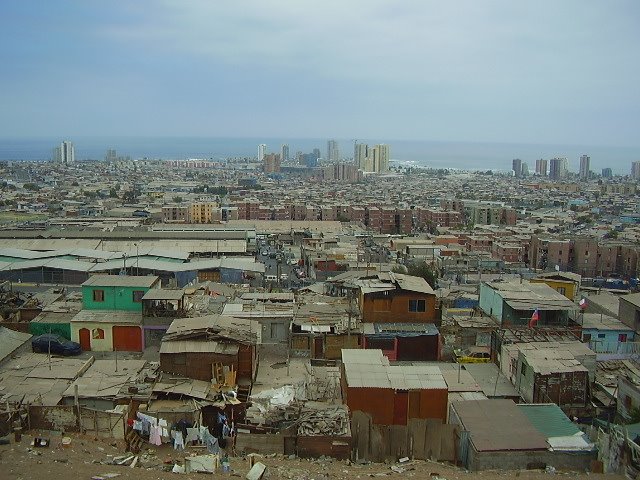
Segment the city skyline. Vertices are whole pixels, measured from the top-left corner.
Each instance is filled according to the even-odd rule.
[[[105,4],[65,1],[54,4],[11,1],[0,6],[0,56],[5,67],[0,90],[3,107],[0,129],[7,138],[30,136],[164,135],[359,138],[414,140],[639,146],[634,127],[640,110],[640,99],[636,87],[640,67],[631,61],[640,37],[636,22],[640,9],[636,2],[619,2],[614,7],[594,1],[544,2],[518,5],[502,0],[480,5],[466,0],[452,4],[437,2],[326,2],[301,8],[292,2],[251,2],[246,8],[209,2]]]

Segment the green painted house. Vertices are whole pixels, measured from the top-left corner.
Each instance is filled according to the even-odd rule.
[[[83,309],[90,310],[116,310],[142,313],[142,298],[148,290],[161,287],[159,276],[134,276],[112,275],[93,275],[82,284],[82,299]]]

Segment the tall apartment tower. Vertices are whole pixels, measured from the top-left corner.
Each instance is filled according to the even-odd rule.
[[[281,147],[281,152],[280,157],[282,162],[288,162],[290,158],[289,144],[282,144]]]
[[[328,140],[327,145],[327,154],[326,158],[327,162],[331,163],[335,163],[339,162],[340,158],[338,143],[334,140]]]
[[[634,161],[636,162],[632,162],[631,169],[631,177],[634,179],[640,179],[640,161]]]
[[[520,178],[522,175],[522,160],[520,159],[513,159],[512,162],[512,169],[516,178]]]
[[[281,167],[280,162],[280,154],[271,153],[269,154],[265,154],[264,159],[264,173],[276,173],[280,172]]]
[[[368,144],[363,144],[355,143],[354,150],[354,163],[357,168],[361,170],[366,171],[366,167],[368,155]]]
[[[582,155],[580,158],[580,163],[579,176],[580,180],[585,181],[589,179],[590,165],[590,157],[586,155]]]
[[[54,162],[66,164],[75,162],[75,152],[73,143],[69,141],[63,141],[59,146],[54,148],[53,158]]]
[[[263,161],[266,154],[266,150],[267,146],[266,144],[259,144],[258,147],[258,162],[259,162]]]
[[[605,178],[609,178],[609,179],[613,177],[612,169],[608,167],[602,169],[602,177]]]
[[[545,159],[540,159],[536,160],[536,174],[542,176],[547,176],[548,166],[548,161]]]
[[[372,148],[369,156],[372,169],[373,172],[387,172],[389,169],[389,146],[385,144],[378,144]]]
[[[549,177],[555,180],[559,180],[563,179],[567,176],[568,170],[568,162],[566,158],[559,158],[557,157],[550,160]]]

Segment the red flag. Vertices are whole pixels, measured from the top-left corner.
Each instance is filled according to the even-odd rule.
[[[531,319],[528,324],[529,328],[533,328],[537,323],[539,319],[539,312],[538,308],[536,308],[531,317]]]

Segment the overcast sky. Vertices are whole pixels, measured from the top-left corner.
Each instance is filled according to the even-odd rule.
[[[640,146],[640,4],[637,0],[435,1],[324,0],[254,1],[181,0],[169,1],[42,1],[0,1],[0,137],[104,135],[367,138]]]

